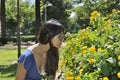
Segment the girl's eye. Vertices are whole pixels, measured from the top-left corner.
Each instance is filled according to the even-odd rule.
[[[64,38],[64,35],[59,35],[60,38]]]
[[[60,35],[58,36],[59,40],[62,40],[64,37],[64,35]]]
[[[57,36],[60,38],[63,36],[61,35]]]

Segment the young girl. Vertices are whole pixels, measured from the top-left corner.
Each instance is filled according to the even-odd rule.
[[[62,25],[63,24],[61,24],[56,20],[52,19],[44,23],[41,29],[40,33],[38,37],[38,43],[34,44],[36,45],[31,46],[25,50],[25,52],[19,57],[18,62],[18,66],[16,74],[16,80],[41,80],[42,78],[42,73],[46,73],[47,76],[53,76],[54,80],[55,79],[57,68],[58,70],[58,65],[59,57],[58,48],[60,48],[63,40],[64,35],[63,37],[63,35],[64,29]]]

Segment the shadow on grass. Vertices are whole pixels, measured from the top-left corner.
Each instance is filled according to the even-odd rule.
[[[1,73],[0,77],[15,77],[17,67],[17,63],[9,65],[0,65],[0,73]]]

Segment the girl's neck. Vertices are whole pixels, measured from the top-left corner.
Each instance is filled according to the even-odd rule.
[[[38,55],[43,56],[43,54],[47,53],[47,52],[49,49],[50,48],[49,43],[45,44],[38,43],[28,48],[32,50],[34,54]]]

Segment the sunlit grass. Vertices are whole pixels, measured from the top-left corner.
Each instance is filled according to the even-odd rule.
[[[8,65],[12,63],[12,61],[16,61],[17,59],[17,49],[0,49],[0,65]],[[23,53],[24,49],[23,50],[22,48],[21,53]]]

